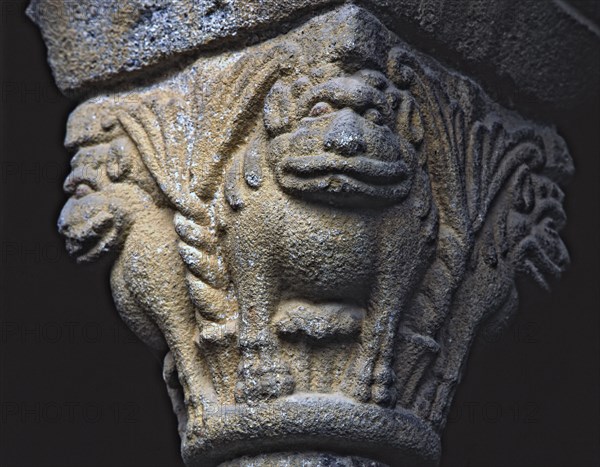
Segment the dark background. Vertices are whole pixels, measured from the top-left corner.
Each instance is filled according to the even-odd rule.
[[[25,2],[0,2],[2,39],[1,56],[1,118],[0,363],[0,466],[180,466],[176,421],[161,378],[160,364],[117,318],[108,287],[109,263],[79,266],[67,257],[54,225],[65,198],[60,186],[68,170],[68,157],[62,146],[66,117],[75,104],[62,97],[54,86],[39,33],[23,14]],[[599,296],[598,292],[600,105],[597,97],[574,109],[550,116],[570,147],[578,171],[567,191],[568,224],[563,234],[572,256],[572,265],[550,294],[526,284],[522,286],[520,311],[513,325],[499,337],[485,334],[474,347],[466,376],[457,394],[444,437],[443,467],[458,466],[590,466],[599,464]]]

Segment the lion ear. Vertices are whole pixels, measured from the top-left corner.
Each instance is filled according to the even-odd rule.
[[[287,131],[290,126],[291,104],[291,90],[289,86],[286,86],[280,81],[274,85],[265,99],[264,110],[264,124],[271,137],[276,136]]]
[[[403,138],[416,147],[417,147],[422,143],[424,136],[424,128],[420,110],[414,98],[408,93],[404,91],[401,94],[401,99],[400,106],[398,110],[397,127],[398,131],[403,137]]]
[[[122,179],[126,175],[131,172],[132,166],[131,156],[128,157],[125,153],[126,149],[116,143],[112,143],[108,153],[107,164],[107,174],[111,181],[116,182]]]

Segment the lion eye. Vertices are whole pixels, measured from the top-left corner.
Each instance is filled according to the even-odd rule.
[[[324,114],[331,113],[333,110],[333,108],[329,103],[325,102],[319,102],[313,106],[308,115],[310,117],[316,117],[320,116]]]
[[[383,118],[382,114],[377,110],[372,108],[366,110],[364,114],[364,118],[369,121],[378,125],[382,124],[384,119]]]
[[[81,184],[78,184],[74,191],[73,196],[76,198],[81,198],[89,194],[91,194],[94,190],[88,185],[84,183],[79,183]]]

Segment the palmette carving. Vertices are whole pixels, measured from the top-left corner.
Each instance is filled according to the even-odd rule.
[[[348,5],[311,20],[290,33],[226,56],[203,59],[162,82],[133,93],[93,98],[72,115],[66,144],[77,150],[65,188],[72,196],[60,215],[59,230],[66,236],[68,250],[81,260],[92,260],[107,251],[118,252],[110,281],[118,310],[135,332],[157,351],[169,350],[164,373],[180,420],[184,457],[190,465],[204,465],[264,451],[323,448],[348,450],[347,441],[355,442],[353,455],[430,465],[439,458],[439,436],[473,338],[484,320],[506,321],[517,305],[516,276],[528,275],[544,287],[567,266],[569,256],[558,234],[565,221],[561,187],[573,170],[564,142],[552,129],[535,125],[494,104],[476,84],[412,50],[363,9]],[[365,428],[360,420],[375,420],[379,422]]]

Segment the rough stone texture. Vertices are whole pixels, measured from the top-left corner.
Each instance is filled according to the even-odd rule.
[[[529,276],[543,288],[568,265],[569,256],[558,234],[565,221],[562,187],[574,170],[564,142],[551,127],[531,122],[493,102],[477,83],[414,49],[378,19],[379,10],[345,4],[299,21],[287,32],[236,50],[203,55],[138,87],[99,93],[79,106],[69,119],[65,146],[74,153],[65,189],[71,196],[57,222],[71,254],[84,263],[110,253],[116,256],[110,282],[117,309],[134,332],[164,358],[164,378],[179,421],[183,459],[191,466],[232,465],[436,465],[440,455],[440,434],[477,330],[485,320],[501,326],[517,308],[516,277]],[[61,26],[47,35],[51,50],[61,40],[65,62],[55,61],[59,78],[73,71],[71,63],[84,67],[73,75],[80,87],[122,69],[111,51],[96,64],[117,67],[99,74],[79,54],[91,45],[68,45],[84,28]],[[108,17],[83,12],[92,33],[97,28],[122,39],[113,49],[128,54],[128,26],[115,32],[104,28]],[[249,2],[246,14],[279,28],[277,18],[291,14],[293,2],[255,16]],[[155,56],[139,56],[148,63],[183,47],[171,38],[148,48]],[[190,10],[207,8],[204,3],[191,2]]]
[[[282,453],[261,455],[253,457],[243,456],[245,457],[236,460],[223,463],[218,467],[292,467],[300,465],[304,467],[384,467],[384,464],[362,458],[354,457],[340,456],[333,454],[329,454],[304,452],[302,453]]]
[[[480,80],[502,103],[510,105],[517,99],[523,105],[532,100],[554,106],[567,106],[594,93],[600,74],[600,63],[590,58],[600,44],[600,28],[585,14],[592,8],[584,2],[556,0],[468,0],[367,0],[359,3],[373,10],[389,28],[426,52],[443,53],[452,63]],[[278,0],[275,7],[261,0],[129,0],[125,2],[88,0],[33,0],[28,13],[40,26],[49,49],[49,58],[59,87],[66,93],[91,93],[99,86],[121,81],[127,73],[138,74],[155,66],[164,71],[165,62],[181,59],[193,52],[243,46],[292,27],[308,15],[341,4],[341,0]]]

